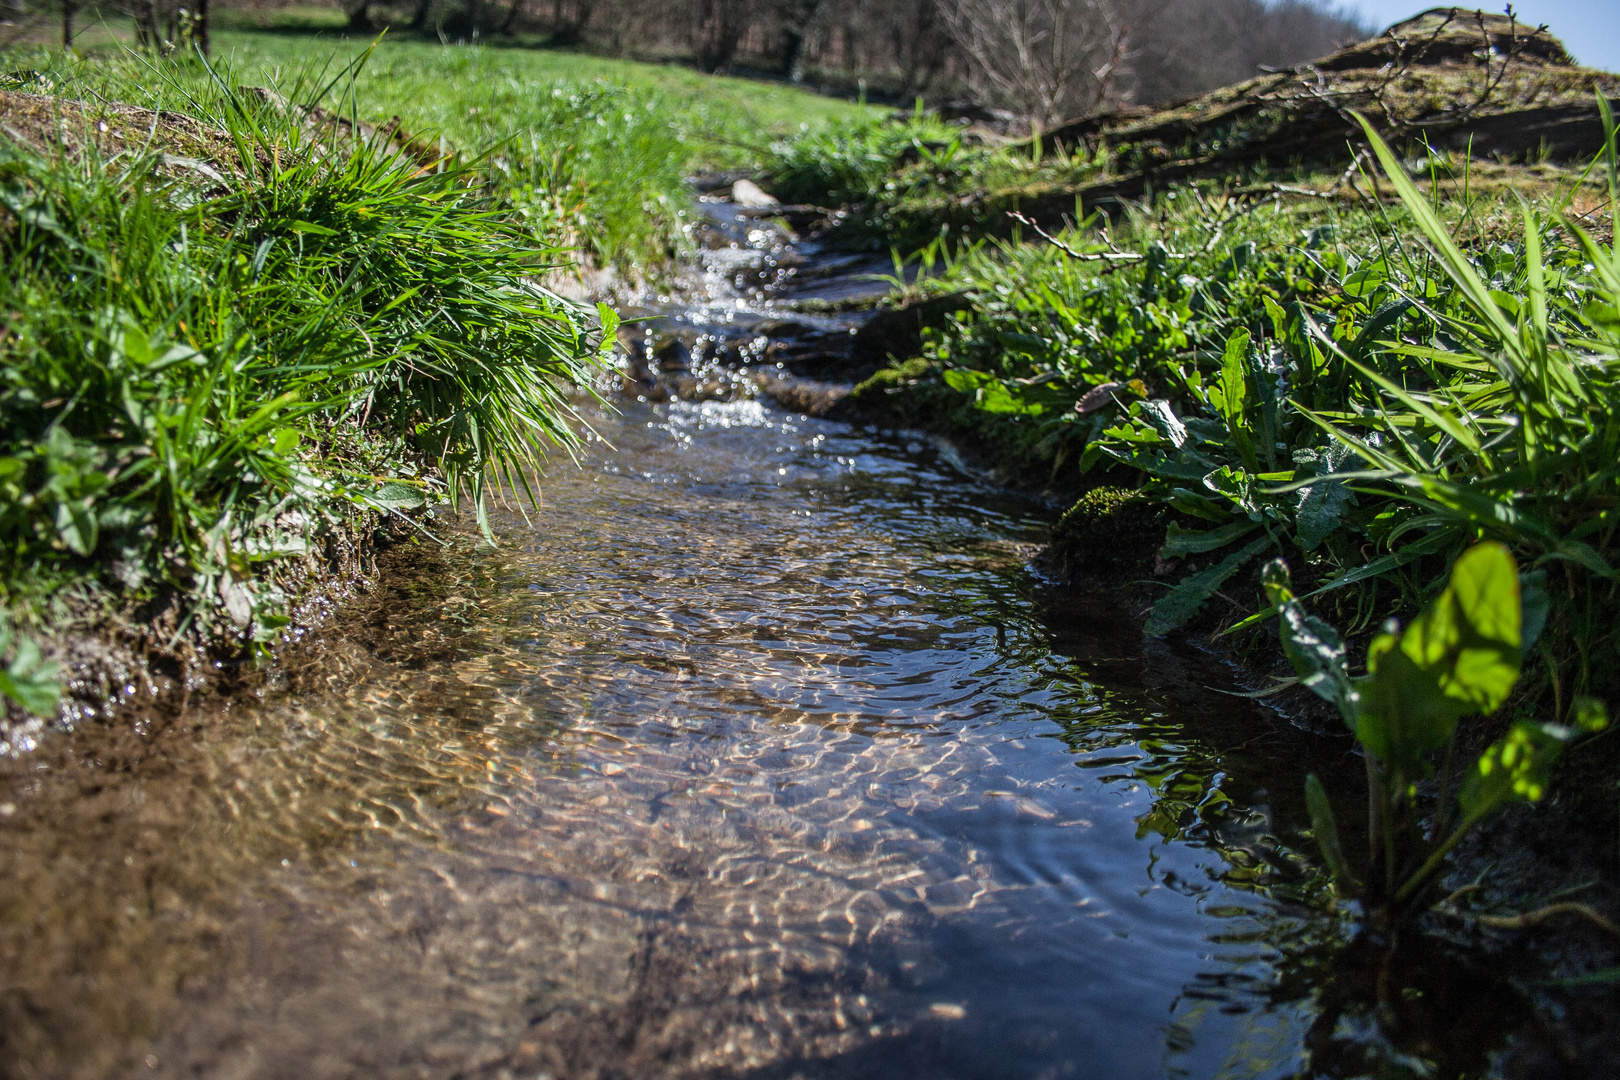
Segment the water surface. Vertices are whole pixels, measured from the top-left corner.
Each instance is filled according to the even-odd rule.
[[[12,912],[31,903],[34,922],[8,932],[7,1044],[14,1075],[356,1076],[1259,1077],[1292,1075],[1300,1066],[1309,997],[1284,991],[1278,960],[1309,923],[1254,885],[1297,880],[1297,805],[1275,810],[1265,786],[1298,791],[1300,736],[1257,705],[1205,689],[1229,684],[1213,663],[1148,642],[1107,607],[1048,589],[1028,567],[1048,511],[954,474],[933,447],[736,401],[637,406],[591,418],[599,434],[576,469],[552,469],[538,510],[496,516],[501,548],[438,555],[373,604],[354,607],[342,643],[280,673],[268,688],[118,761],[47,758],[7,778],[20,840],[8,854]]]

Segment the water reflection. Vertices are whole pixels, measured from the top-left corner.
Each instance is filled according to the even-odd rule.
[[[578,471],[554,469],[540,511],[500,518],[501,550],[450,553],[353,618],[343,642],[279,672],[267,691],[154,748],[143,742],[122,771],[66,752],[52,764],[61,779],[7,777],[22,811],[6,898],[59,921],[7,924],[7,1053],[18,1073],[289,1076],[1282,1077],[1299,1072],[1314,1011],[1309,994],[1281,994],[1290,944],[1322,925],[1280,900],[1313,880],[1296,852],[1307,739],[1254,704],[1208,691],[1224,674],[1196,656],[1141,643],[1129,624],[1083,598],[1054,595],[1026,567],[1047,518],[1041,507],[962,482],[922,447],[739,402],[648,406],[594,419],[601,436]],[[115,809],[96,829],[72,831],[67,791],[95,782]]]

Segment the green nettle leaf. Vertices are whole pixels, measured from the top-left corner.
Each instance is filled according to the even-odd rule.
[[[1309,552],[1317,548],[1337,527],[1345,509],[1355,496],[1342,481],[1334,479],[1323,479],[1302,490],[1302,498],[1295,516],[1298,541],[1302,550]]]
[[[380,509],[393,510],[416,509],[425,505],[425,497],[419,489],[411,485],[397,481],[387,481],[366,496],[367,502]]]
[[[1321,479],[1302,489],[1295,517],[1297,539],[1303,551],[1313,551],[1338,527],[1344,511],[1354,500],[1354,493],[1339,479]],[[1312,473],[1330,473],[1339,468],[1349,454],[1348,448],[1338,445],[1322,451],[1308,450],[1294,452],[1294,460],[1308,476]]]
[[[1173,522],[1169,527],[1166,540],[1161,550],[1162,557],[1169,559],[1216,550],[1246,535],[1259,527],[1257,523],[1246,519],[1229,523],[1212,530],[1201,532],[1183,530]]]
[[[1144,628],[1146,633],[1155,636],[1162,636],[1180,627],[1193,617],[1211,595],[1243,566],[1261,553],[1271,542],[1269,537],[1261,537],[1217,564],[1186,578],[1154,605]]]

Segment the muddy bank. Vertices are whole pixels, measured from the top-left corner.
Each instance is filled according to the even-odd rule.
[[[259,583],[291,596],[288,625],[271,641],[252,645],[228,619],[198,627],[189,597],[170,590],[137,607],[71,596],[59,603],[50,625],[36,635],[45,659],[58,665],[63,700],[55,716],[34,715],[6,699],[0,726],[0,757],[27,756],[57,733],[84,725],[148,726],[187,710],[193,698],[236,693],[257,682],[257,658],[295,645],[325,625],[339,607],[372,590],[377,579],[378,553],[417,540],[413,525],[364,513],[328,526],[311,554],[275,563]]]

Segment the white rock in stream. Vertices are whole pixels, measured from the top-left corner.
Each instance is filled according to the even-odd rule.
[[[756,184],[746,179],[739,179],[733,185],[731,191],[731,201],[741,206],[755,208],[779,207],[780,201],[762,189]]]

